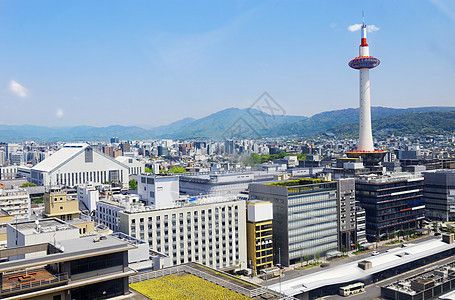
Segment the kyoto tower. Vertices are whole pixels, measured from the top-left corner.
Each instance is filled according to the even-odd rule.
[[[386,151],[375,151],[373,143],[371,123],[370,94],[370,89],[369,70],[378,66],[381,62],[376,58],[370,56],[366,36],[367,28],[363,20],[361,28],[361,43],[359,47],[359,56],[350,61],[348,65],[354,69],[359,70],[360,88],[359,128],[359,140],[357,148],[357,151],[352,151],[347,153],[348,157],[362,157],[365,163],[375,165],[379,163],[385,155]]]

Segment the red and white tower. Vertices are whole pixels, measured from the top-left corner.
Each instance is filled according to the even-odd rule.
[[[372,136],[370,98],[370,89],[369,70],[378,66],[381,62],[376,58],[370,56],[366,37],[367,27],[363,21],[361,28],[361,43],[359,49],[359,56],[350,61],[348,65],[354,69],[359,70],[360,80],[360,96],[359,119],[359,140],[357,148],[357,151],[352,151],[347,153],[348,157],[362,157],[367,162],[371,164],[377,164],[385,155],[386,151],[375,151]]]
[[[369,47],[366,40],[366,35],[367,29],[364,21],[361,28],[361,44],[359,48],[359,56],[350,61],[349,64],[350,68],[358,69],[360,74],[360,97],[359,120],[359,136],[358,151],[374,151],[372,134],[371,123],[370,93],[369,70],[379,65],[380,61],[377,59],[369,55]]]

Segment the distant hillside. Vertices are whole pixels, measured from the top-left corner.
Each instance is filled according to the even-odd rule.
[[[405,134],[414,135],[440,134],[451,133],[455,132],[455,110],[453,111],[441,111],[421,112],[400,114],[400,115],[386,117],[381,119],[372,121],[372,128],[374,136],[383,134],[392,135],[401,135]],[[353,124],[346,124],[330,129],[330,132],[334,133],[337,136],[358,137],[358,133],[359,127],[357,122]]]
[[[254,109],[246,109],[230,108],[215,113],[203,118],[195,120],[189,123],[184,124],[179,128],[173,127],[171,131],[167,126],[162,126],[159,131],[152,130],[154,136],[162,138],[199,138],[218,139],[227,134],[230,129],[238,124],[247,128],[251,131],[255,131],[253,135],[266,133],[273,127],[285,124],[290,124],[307,118],[302,116],[283,116],[281,115],[273,116],[266,114]]]
[[[147,139],[151,137],[149,131],[139,127],[131,126],[124,126],[116,125],[105,127],[82,126],[70,127],[62,127],[56,128],[40,126],[26,125],[0,125],[0,142],[20,142],[30,140],[40,142],[49,141],[47,142],[65,141],[69,142],[76,141],[104,141],[108,140],[112,137],[117,136],[121,139]]]
[[[254,109],[247,109],[229,108],[199,119],[187,118],[148,130],[135,126],[124,126],[116,125],[105,127],[82,126],[53,128],[41,126],[23,125],[0,125],[0,142],[19,142],[29,140],[40,142],[47,141],[51,142],[60,141],[107,141],[111,137],[116,136],[123,140],[151,139],[158,138],[185,139],[219,139],[233,137],[241,137],[256,136],[270,137],[293,136],[308,137],[328,132],[346,136],[356,136],[358,129],[358,109],[351,108],[320,113],[309,118],[301,116],[276,116],[268,115]],[[397,109],[381,107],[372,107],[373,130],[379,133],[412,134],[449,132],[453,130],[455,107],[427,107],[403,109]],[[245,128],[246,132],[241,133]]]
[[[359,109],[350,108],[346,109],[324,112],[292,124],[278,126],[269,132],[269,135],[274,136],[290,135],[311,136],[326,132],[327,131],[333,131],[332,128],[346,124],[357,124],[359,120]],[[410,113],[448,111],[454,111],[455,107],[426,107],[402,109],[398,109],[382,107],[372,107],[371,110],[372,121],[398,115]]]

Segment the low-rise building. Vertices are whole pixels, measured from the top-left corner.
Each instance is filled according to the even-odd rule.
[[[105,236],[101,239],[92,237],[75,237],[54,242],[51,234],[48,239],[29,246],[21,246],[0,250],[0,256],[2,260],[0,264],[0,275],[2,279],[0,283],[0,298],[15,299],[29,299],[33,300],[50,299],[58,300],[67,299],[81,300],[92,299],[103,299],[128,294],[128,278],[136,272],[128,268],[128,251],[136,248],[136,246],[111,236]],[[24,226],[29,226],[21,223],[21,230],[25,230]],[[50,218],[47,222],[58,221]],[[63,232],[56,230],[56,234]]]

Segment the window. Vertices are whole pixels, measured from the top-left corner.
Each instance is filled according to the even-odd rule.
[[[93,163],[93,149],[89,147],[85,149],[85,163]]]

